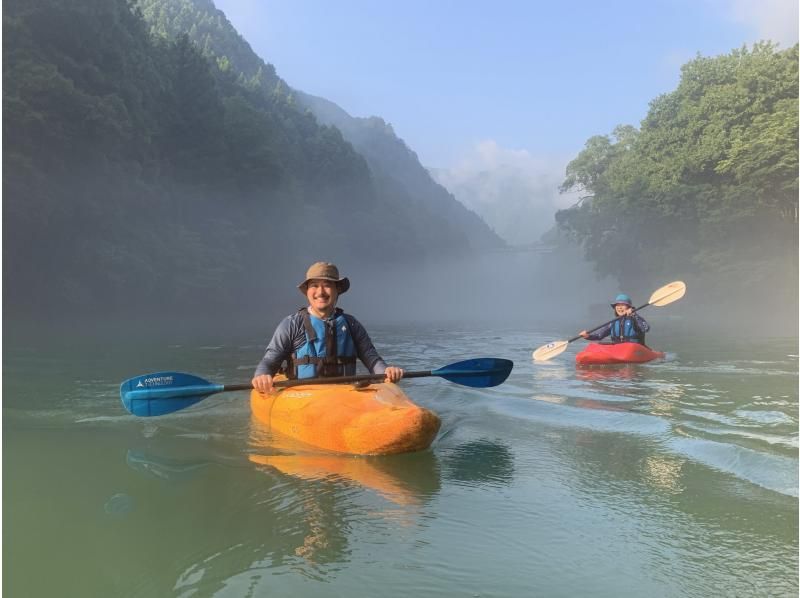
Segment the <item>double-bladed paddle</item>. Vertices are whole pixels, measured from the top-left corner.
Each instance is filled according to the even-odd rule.
[[[252,389],[251,383],[226,385],[212,383],[191,374],[176,372],[159,372],[135,377],[124,381],[120,387],[120,394],[123,405],[131,413],[138,416],[151,416],[164,415],[189,407],[209,396],[220,392],[248,390]],[[405,372],[403,379],[436,376],[458,384],[479,388],[498,386],[507,379],[513,367],[513,361],[497,358],[476,358],[455,363],[435,370]],[[367,381],[379,381],[385,379],[384,374],[363,374],[350,376],[288,380],[275,382],[274,386],[280,388],[314,384],[334,384]]]
[[[651,296],[647,303],[633,310],[638,311],[650,305],[660,307],[667,305],[682,298],[686,292],[686,286],[684,282],[680,281],[675,281],[664,286],[655,291]],[[565,351],[568,344],[583,337],[579,335],[564,341],[556,341],[543,345],[533,352],[532,356],[535,361],[545,361],[551,359]],[[597,330],[619,319],[619,317],[592,328],[589,332]]]

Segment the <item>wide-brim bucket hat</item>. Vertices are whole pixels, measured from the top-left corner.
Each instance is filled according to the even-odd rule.
[[[619,294],[611,304],[612,308],[619,304],[623,304],[633,308],[632,299],[626,294]]]
[[[333,282],[336,284],[337,291],[340,295],[346,292],[350,286],[350,280],[346,277],[340,277],[338,269],[334,264],[326,262],[316,262],[309,267],[304,281],[297,286],[302,294],[306,295],[308,283],[312,280],[325,280]]]

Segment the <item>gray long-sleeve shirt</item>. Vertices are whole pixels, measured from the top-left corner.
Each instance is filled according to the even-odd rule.
[[[282,363],[290,358],[292,354],[306,343],[306,337],[302,315],[298,311],[282,320],[278,326],[264,354],[255,371],[255,376],[266,374],[275,375],[279,370]],[[355,345],[357,356],[372,374],[383,374],[387,365],[378,353],[365,329],[356,318],[349,314],[344,314],[349,323],[350,333]]]

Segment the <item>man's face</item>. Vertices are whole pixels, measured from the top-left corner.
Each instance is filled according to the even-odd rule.
[[[330,311],[335,306],[338,296],[338,292],[335,283],[327,280],[321,280],[313,279],[308,283],[306,294],[310,306],[319,311],[325,313]]]

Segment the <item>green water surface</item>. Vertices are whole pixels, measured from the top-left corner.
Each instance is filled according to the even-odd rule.
[[[561,357],[541,365],[530,361],[531,350],[555,338],[552,332],[427,326],[369,327],[375,343],[388,360],[411,369],[432,369],[469,357],[492,356],[513,359],[516,365],[507,383],[492,389],[467,388],[434,378],[404,381],[401,386],[416,402],[438,412],[444,424],[430,451],[380,458],[325,455],[290,443],[251,421],[246,393],[220,393],[187,410],[157,418],[134,418],[122,409],[117,392],[122,379],[160,370],[187,371],[224,384],[248,381],[266,340],[246,334],[203,339],[156,341],[145,335],[112,340],[86,335],[78,341],[3,340],[3,589],[6,596],[232,596],[359,596],[574,597],[796,596],[798,592],[798,401],[797,338],[701,339],[681,334],[651,336],[654,347],[668,352],[666,360],[646,365],[586,370],[574,367],[575,344]]]

